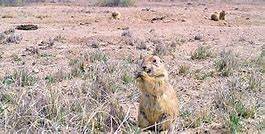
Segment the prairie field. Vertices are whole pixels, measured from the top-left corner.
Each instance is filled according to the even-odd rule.
[[[168,70],[170,82],[173,86],[180,101],[180,114],[171,133],[192,134],[260,134],[265,133],[265,14],[265,2],[246,3],[191,1],[183,1],[159,2],[143,2],[127,3],[126,7],[116,6],[101,6],[88,4],[68,3],[38,3],[19,6],[0,6],[0,133],[138,133],[143,133],[137,125],[137,118],[140,92],[136,84],[134,74],[137,69],[140,55],[156,54],[164,61]],[[213,21],[211,15],[222,10],[226,12],[225,20]],[[119,19],[112,18],[112,12],[117,11],[121,14]],[[27,30],[23,25],[31,26]]]

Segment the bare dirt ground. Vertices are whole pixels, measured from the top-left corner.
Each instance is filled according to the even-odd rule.
[[[190,3],[192,4],[173,2],[175,3],[143,3],[133,7],[94,7],[70,4],[50,4],[32,5],[20,7],[0,7],[0,33],[21,24],[34,24],[38,26],[38,30],[15,30],[14,35],[23,38],[17,42],[5,41],[0,44],[0,76],[1,84],[0,127],[2,132],[45,132],[49,133],[56,132],[89,132],[115,132],[136,133],[140,130],[135,125],[137,119],[138,91],[133,78],[137,60],[141,55],[156,51],[164,60],[170,73],[171,83],[175,88],[181,101],[181,115],[173,133],[264,133],[265,120],[264,113],[264,105],[265,92],[264,88],[265,38],[265,4],[212,4]],[[227,13],[225,21],[210,21],[211,14],[224,9]],[[114,11],[118,11],[122,14],[120,20],[112,19],[110,13]],[[205,48],[207,52],[199,51],[200,47]],[[154,20],[154,18],[163,18],[160,20]],[[198,57],[194,54],[198,50]],[[204,53],[210,53],[204,57]]]

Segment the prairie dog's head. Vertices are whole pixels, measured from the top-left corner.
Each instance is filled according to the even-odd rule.
[[[165,78],[167,79],[168,75],[168,73],[165,66],[163,61],[157,56],[151,55],[147,55],[149,56],[145,56],[140,63],[140,67],[142,71],[146,72],[150,77]]]

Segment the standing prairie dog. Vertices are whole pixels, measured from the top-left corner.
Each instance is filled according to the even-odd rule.
[[[225,20],[225,15],[226,15],[225,11],[221,11],[219,14],[219,20]]]
[[[169,82],[168,77],[168,73],[166,68],[162,60],[157,56],[152,55],[148,55],[143,58],[140,67],[140,72],[136,75],[138,86],[141,92],[139,105],[138,122],[138,126],[146,130],[161,131],[166,131],[170,129],[171,125],[174,121],[174,119],[178,116],[179,112],[179,101],[175,91]]]
[[[112,12],[112,18],[115,19],[120,19],[121,15],[121,13],[117,11],[113,11],[115,12]]]

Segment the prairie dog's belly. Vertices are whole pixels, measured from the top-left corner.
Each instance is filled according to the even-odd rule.
[[[161,114],[162,115],[163,113],[167,113],[167,110],[165,110],[169,108],[165,108],[170,104],[165,104],[169,102],[168,101],[164,96],[157,97],[152,95],[142,93],[141,95],[140,104],[140,111],[144,112],[144,115],[145,113],[147,119],[148,119],[150,123],[153,123],[157,122]]]

